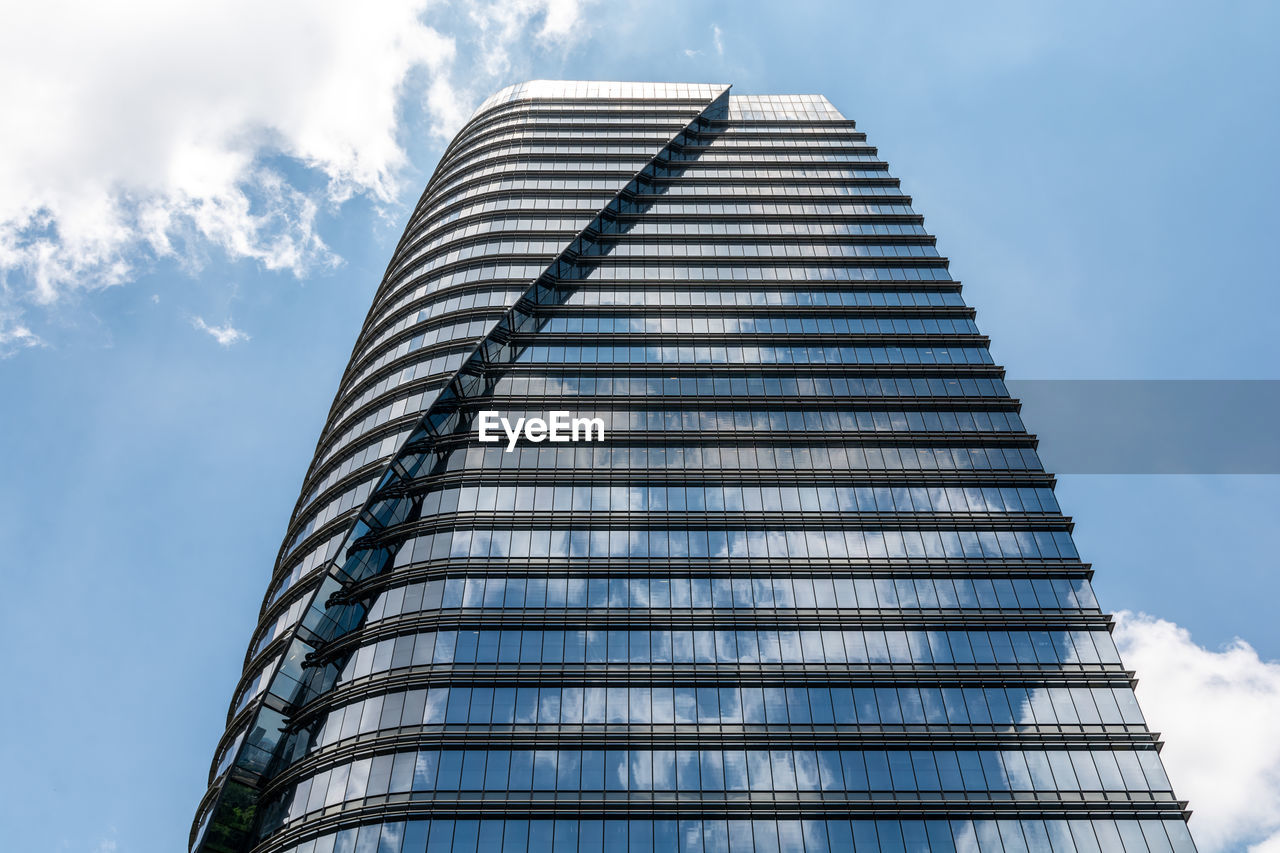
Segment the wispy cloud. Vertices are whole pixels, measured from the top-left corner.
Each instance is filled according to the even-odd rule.
[[[242,330],[235,328],[230,320],[220,325],[210,325],[202,317],[196,316],[191,319],[192,326],[197,330],[205,332],[215,339],[220,346],[229,347],[236,343],[250,341],[250,336]]]
[[[117,853],[118,848],[118,844],[114,837],[116,833],[115,827],[110,827],[107,833],[99,839],[97,846],[93,849],[93,853]],[[67,849],[71,846],[64,841],[63,848]]]
[[[0,358],[8,358],[22,350],[44,345],[42,339],[24,325],[16,321],[8,321],[3,312],[0,312]]]
[[[712,48],[718,57],[724,57],[723,33],[720,27],[713,23],[710,27],[712,39]],[[702,49],[686,48],[682,50],[685,57],[690,58],[704,55],[705,51]]]
[[[79,0],[54,0],[10,9],[0,33],[0,94],[9,120],[0,139],[0,352],[39,336],[22,317],[31,306],[56,307],[83,293],[127,283],[156,259],[171,258],[194,272],[207,256],[246,259],[299,277],[339,261],[317,231],[317,213],[361,195],[383,206],[398,202],[408,159],[404,149],[405,109],[422,110],[436,135],[452,134],[496,80],[517,65],[512,52],[565,48],[584,33],[581,4],[572,0],[521,0],[443,11],[464,26],[445,35],[424,0],[383,0],[358,6],[338,0],[233,0],[204,6],[137,0],[107,5]],[[424,94],[405,98],[408,85]]]
[[[1188,631],[1171,622],[1125,611],[1117,614],[1116,640],[1126,664],[1138,672],[1138,696],[1151,727],[1162,734],[1167,743],[1161,755],[1178,795],[1189,800],[1193,815],[1190,826],[1202,853],[1248,848],[1253,853],[1280,852],[1280,663],[1262,660],[1250,644],[1238,639],[1217,652],[1195,644]]]

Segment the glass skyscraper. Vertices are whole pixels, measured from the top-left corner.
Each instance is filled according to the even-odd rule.
[[[1046,472],[944,259],[877,149],[822,96],[732,96],[724,85],[535,82],[504,89],[486,101],[449,146],[409,221],[352,352],[284,540],[191,835],[192,850],[308,853],[782,851],[1193,851],[1184,803],[1176,800],[1099,606]],[[604,429],[547,432],[574,419]]]

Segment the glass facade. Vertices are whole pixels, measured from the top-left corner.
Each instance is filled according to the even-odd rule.
[[[530,82],[486,100],[447,150],[409,222],[352,353],[279,555],[191,837],[192,850],[307,853],[781,851],[1193,851],[1184,803],[1176,800],[1124,669],[1046,472],[944,259],[876,148],[821,96],[731,96],[723,85]],[[605,440],[481,442],[480,411],[516,422],[558,411],[601,422]]]

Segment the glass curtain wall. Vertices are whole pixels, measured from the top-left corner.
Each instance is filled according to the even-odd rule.
[[[1184,804],[1175,798],[1115,647],[1047,474],[936,242],[876,148],[821,96],[731,96],[723,86],[531,82],[489,98],[445,154],[405,232],[352,354],[278,561],[192,838],[194,849],[348,853],[532,851],[1192,851]],[[605,441],[481,443],[475,424],[481,410],[515,421],[562,411],[603,422]]]

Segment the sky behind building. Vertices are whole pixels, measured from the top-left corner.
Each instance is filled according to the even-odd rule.
[[[820,92],[858,122],[914,196],[1001,363],[1017,378],[1276,378],[1276,271],[1264,258],[1275,231],[1277,61],[1274,8],[1146,5],[889,9],[854,5],[510,4],[346,7],[311,3],[202,10],[142,4],[95,12],[93,6],[45,4],[10,10],[0,42],[0,82],[12,128],[0,137],[0,379],[7,398],[0,421],[9,461],[0,484],[0,542],[10,559],[9,684],[4,749],[4,824],[16,831],[15,850],[168,851],[184,839],[270,564],[350,346],[407,214],[448,138],[485,95],[523,78],[727,80],[737,92]],[[1083,556],[1095,564],[1102,607],[1152,614],[1121,621],[1146,712],[1171,743],[1164,755],[1203,850],[1246,849],[1280,830],[1280,676],[1273,541],[1276,477],[1064,476],[1057,491]]]

